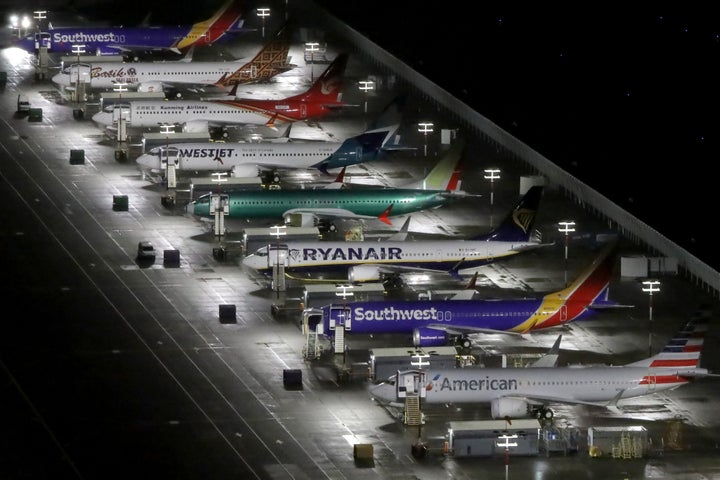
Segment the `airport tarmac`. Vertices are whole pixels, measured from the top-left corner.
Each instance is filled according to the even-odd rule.
[[[156,476],[160,478],[423,478],[497,478],[508,472],[510,478],[712,478],[720,475],[717,383],[706,379],[669,393],[626,402],[622,412],[572,407],[556,407],[556,421],[561,427],[585,429],[591,426],[643,425],[657,448],[641,459],[592,458],[583,451],[565,456],[511,457],[507,470],[503,455],[486,458],[457,458],[442,451],[449,421],[487,419],[488,408],[426,407],[423,428],[404,426],[394,411],[375,404],[367,393],[367,382],[339,382],[333,368],[339,359],[306,360],[302,354],[305,341],[295,316],[272,317],[270,305],[282,295],[269,289],[266,281],[240,269],[236,260],[218,261],[211,252],[220,243],[182,207],[169,209],[160,204],[166,188],[143,179],[132,160],[116,162],[113,145],[91,121],[73,118],[72,107],[48,81],[34,81],[32,65],[4,50],[0,61],[10,80],[0,98],[5,112],[14,112],[18,92],[28,95],[34,108],[42,108],[42,121],[30,122],[26,116],[8,114],[0,124],[1,245],[6,258],[4,298],[8,307],[1,343],[3,440],[0,469],[7,478],[118,478]],[[652,324],[648,316],[648,299],[636,278],[622,278],[619,274],[610,291],[611,298],[636,307],[512,341],[500,334],[475,337],[474,353],[484,362],[495,362],[501,353],[540,353],[563,333],[561,363],[624,363],[646,357],[649,348],[657,349],[701,307],[717,316],[717,302],[680,276],[661,275],[662,291],[653,298]],[[483,296],[520,295],[553,290],[592,260],[598,236],[613,230],[561,196],[558,188],[547,186],[537,227],[554,246],[481,269]],[[484,232],[516,202],[521,177],[538,173],[497,156],[477,139],[470,143],[464,189],[488,194],[481,168],[499,165],[504,177],[495,184],[493,206],[483,198],[413,215],[412,230],[418,236],[444,234],[458,237]],[[443,148],[435,141],[429,158],[418,155],[353,168],[350,177],[388,182],[418,176]],[[398,343],[394,338],[351,338],[347,362],[364,358],[368,349]],[[708,368],[719,371],[717,324],[712,324],[703,359]],[[152,265],[139,265],[134,258],[138,241],[151,240],[160,254]],[[558,221],[571,218],[577,223],[566,265]],[[355,444],[373,444],[373,462],[359,465],[352,457]],[[458,285],[435,276],[413,278],[413,289]],[[284,388],[283,371],[302,370],[302,389]],[[651,254],[642,247],[622,238],[622,255]],[[219,321],[220,305],[235,305],[236,323]],[[344,120],[340,115],[319,124],[342,136]],[[422,459],[411,454],[419,434],[431,449]],[[84,150],[84,164],[70,165],[70,150]],[[164,251],[178,250],[180,264],[164,264]],[[112,209],[115,196],[128,196],[128,210]],[[247,222],[231,221],[230,234],[241,232]],[[357,117],[344,131],[356,129]],[[297,295],[295,284],[286,295]]]

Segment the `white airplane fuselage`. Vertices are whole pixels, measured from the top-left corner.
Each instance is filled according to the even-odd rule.
[[[202,172],[215,171],[229,171],[241,165],[253,166],[274,166],[278,168],[310,168],[320,163],[336,152],[341,143],[318,142],[296,143],[228,143],[212,142],[210,143],[183,143],[157,147],[138,157],[137,164],[142,168],[157,172],[164,170],[165,160],[174,161],[177,170]]]

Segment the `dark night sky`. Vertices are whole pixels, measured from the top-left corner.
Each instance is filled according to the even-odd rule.
[[[347,2],[322,0],[318,3],[455,95],[525,143],[598,190],[714,267],[720,270],[720,257],[712,250],[714,230],[704,218],[716,183],[715,166],[718,159],[718,60],[720,28],[710,11],[654,6],[644,9],[603,3],[601,10],[585,3],[572,8],[515,6],[506,2],[482,2],[469,12],[460,7],[427,10],[410,1],[379,2],[371,0],[350,6]]]

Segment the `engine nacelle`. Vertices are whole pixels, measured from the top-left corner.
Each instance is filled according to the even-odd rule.
[[[289,213],[284,216],[284,221],[285,225],[295,227],[315,227],[318,225],[318,221],[317,217],[313,214],[309,213],[299,213]]]
[[[137,91],[142,93],[155,92],[164,92],[164,90],[162,82],[142,82],[138,87]]]
[[[509,418],[525,418],[531,416],[531,412],[528,404],[525,400],[510,398],[499,398],[491,401],[491,414],[492,418],[497,419],[508,417]]]
[[[183,132],[190,133],[208,133],[209,129],[208,121],[192,121],[184,124],[183,128]]]
[[[446,332],[439,330],[427,328],[418,328],[413,330],[412,338],[413,340],[413,345],[417,347],[434,346],[442,346],[447,345],[449,338]]]
[[[348,268],[348,279],[351,283],[358,282],[365,282],[376,281],[380,280],[380,273],[379,268],[375,266],[363,265],[359,265]]]
[[[231,176],[241,178],[255,177],[259,176],[260,172],[257,166],[250,164],[239,164],[241,165],[236,165],[231,168]]]

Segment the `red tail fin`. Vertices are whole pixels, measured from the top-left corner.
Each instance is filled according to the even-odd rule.
[[[309,101],[320,102],[326,104],[333,104],[342,105],[341,98],[343,78],[349,55],[344,53],[337,56],[333,61],[307,92],[297,97],[304,101]]]

